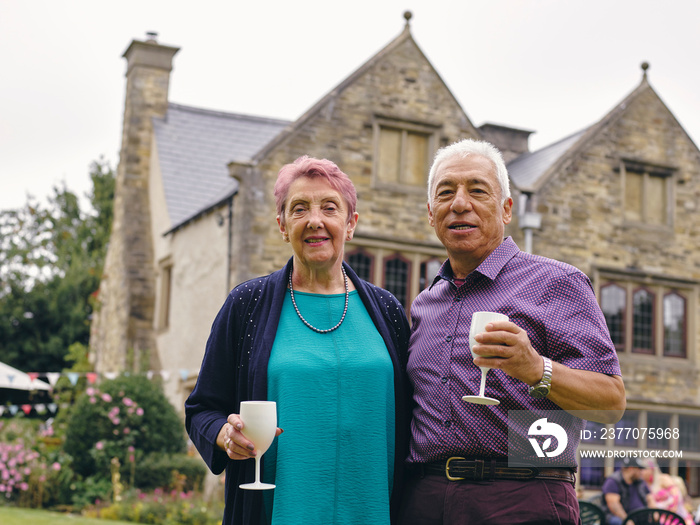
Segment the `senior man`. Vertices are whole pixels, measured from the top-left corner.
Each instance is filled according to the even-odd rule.
[[[439,150],[430,169],[428,185],[428,219],[449,255],[431,285],[416,298],[411,308],[412,329],[407,370],[415,392],[409,459],[410,474],[399,521],[404,525],[450,525],[518,523],[578,523],[578,506],[574,485],[575,458],[584,413],[589,419],[607,424],[619,420],[625,408],[625,392],[615,349],[587,276],[571,265],[521,252],[510,237],[504,239],[504,231],[513,214],[507,170],[500,153],[491,143],[465,140]],[[525,414],[550,426],[553,420],[566,434],[557,439],[567,449],[549,458],[551,439],[540,447],[541,463],[512,465],[512,445],[525,456],[533,427],[513,419]],[[501,312],[510,320],[493,322],[476,336],[475,359],[470,352],[469,335],[472,313],[478,311]],[[490,367],[486,394],[501,401],[497,406],[467,403],[461,397],[479,393],[480,367]]]

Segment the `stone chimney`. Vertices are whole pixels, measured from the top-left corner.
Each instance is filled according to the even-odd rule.
[[[500,150],[506,163],[529,151],[529,136],[533,131],[515,128],[498,124],[488,123],[484,123],[479,128],[479,130],[486,141],[490,142]]]
[[[123,55],[127,62],[126,75],[126,91],[120,160],[117,168],[113,225],[98,300],[91,326],[90,356],[97,372],[141,371],[144,367],[159,369],[160,365],[155,346],[154,328],[155,276],[148,187],[152,137],[153,133],[152,118],[164,116],[167,110],[169,83],[172,61],[179,48],[162,45],[157,42],[155,33],[147,33],[146,41],[133,40]]]

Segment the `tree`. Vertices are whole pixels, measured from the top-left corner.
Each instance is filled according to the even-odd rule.
[[[82,212],[78,197],[65,187],[55,187],[45,206],[31,198],[21,209],[0,211],[0,360],[25,371],[56,371],[64,368],[69,347],[75,343],[88,344],[92,307],[92,298],[98,289],[111,228],[114,191],[114,172],[103,158],[91,165],[90,173],[93,189],[89,197],[91,210]]]

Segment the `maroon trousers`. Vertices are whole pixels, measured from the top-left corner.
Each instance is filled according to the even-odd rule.
[[[398,525],[511,525],[520,524],[545,525],[549,524],[576,525],[580,524],[578,503],[574,487],[570,482],[542,480],[517,481],[513,480],[449,482],[444,476],[411,473],[407,482],[400,511]]]

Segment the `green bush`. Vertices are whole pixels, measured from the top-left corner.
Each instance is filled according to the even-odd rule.
[[[93,477],[82,480],[76,481],[71,485],[73,491],[71,502],[74,509],[81,509],[90,505],[97,504],[104,502],[110,501],[112,497],[112,484],[108,479]]]
[[[155,453],[145,457],[136,464],[135,475],[135,487],[144,490],[159,488],[175,488],[186,491],[200,491],[206,474],[206,467],[200,459],[182,454],[166,455]]]
[[[110,465],[112,458],[118,458],[121,466],[122,481],[129,481],[136,458],[158,451],[162,454],[185,452],[183,425],[174,408],[165,397],[160,386],[142,375],[124,375],[112,380],[104,381],[98,387],[88,387],[71,408],[67,420],[64,450],[73,457],[73,470],[84,478],[93,476],[110,479],[111,475]]]
[[[203,499],[201,494],[174,490],[169,492],[161,489],[148,493],[144,493],[137,490],[128,491],[121,500],[105,506],[99,505],[84,510],[83,515],[109,520],[121,520],[142,523],[164,525],[220,525],[223,512],[223,500],[215,502],[208,502]]]

